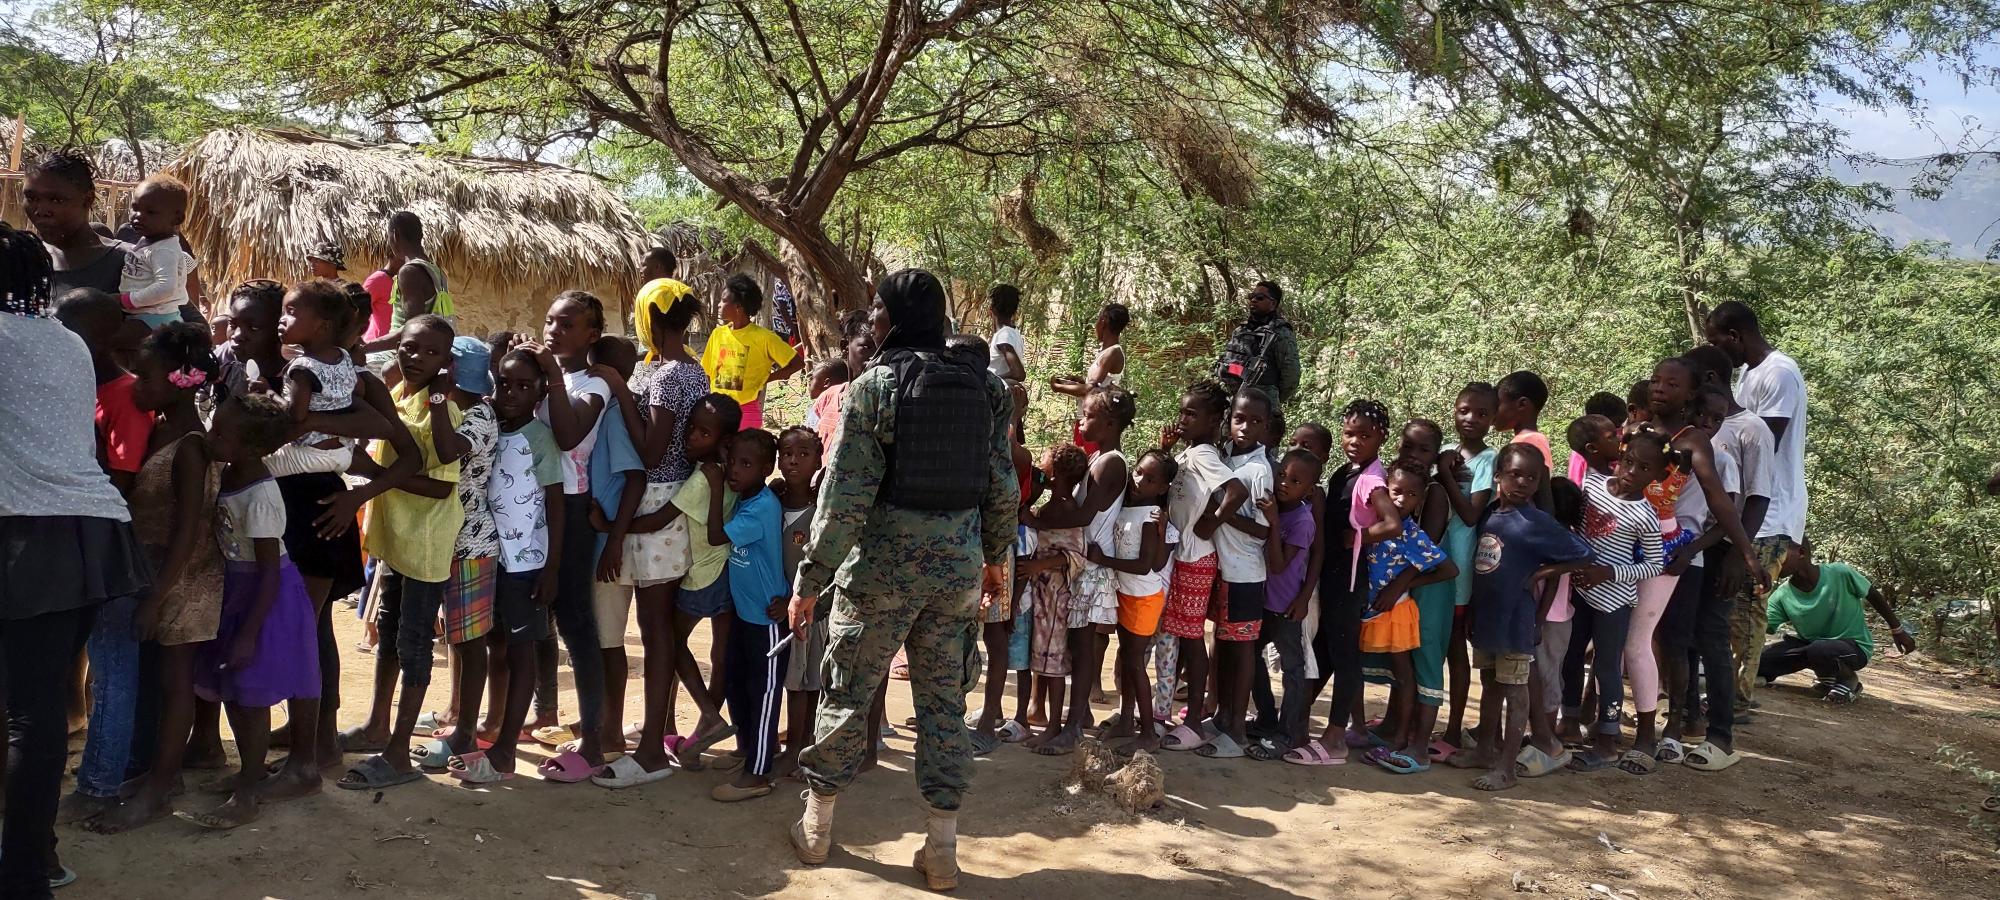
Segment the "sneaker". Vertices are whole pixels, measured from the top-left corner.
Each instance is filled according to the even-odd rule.
[[[1813,688],[1814,694],[1823,698],[1830,691],[1839,684],[1835,679],[1819,679],[1815,684]]]
[[[1824,698],[1827,702],[1838,703],[1851,703],[1858,699],[1860,688],[1858,683],[1852,686],[1837,683],[1826,694]]]

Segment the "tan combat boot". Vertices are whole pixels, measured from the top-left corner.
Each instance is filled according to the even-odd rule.
[[[801,818],[790,827],[791,842],[800,861],[811,866],[827,862],[831,845],[830,833],[837,795],[821,795],[809,789],[801,793],[806,805]]]
[[[936,891],[949,891],[957,886],[959,870],[956,860],[956,810],[944,810],[927,806],[926,841],[913,858],[913,867],[924,876],[930,889]]]

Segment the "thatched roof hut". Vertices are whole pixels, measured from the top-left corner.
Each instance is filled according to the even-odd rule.
[[[209,285],[230,285],[251,278],[298,279],[307,273],[306,253],[332,242],[344,248],[348,275],[356,280],[383,263],[387,254],[386,222],[395,210],[410,209],[424,220],[427,250],[447,274],[462,330],[476,334],[506,328],[539,328],[548,300],[564,289],[587,289],[607,302],[607,321],[614,329],[637,286],[637,265],[649,239],[638,216],[603,181],[585,173],[553,165],[436,154],[405,145],[370,145],[303,132],[242,127],[213,132],[163,170],[188,183],[192,196],[184,233],[202,253],[202,276]]]

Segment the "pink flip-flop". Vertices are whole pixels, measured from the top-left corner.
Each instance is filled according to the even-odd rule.
[[[1312,740],[1299,747],[1286,752],[1282,757],[1284,762],[1305,766],[1337,766],[1346,764],[1347,760],[1345,756],[1336,757],[1331,755],[1318,740]]]
[[[1204,737],[1187,725],[1183,724],[1168,732],[1162,740],[1162,745],[1165,749],[1173,751],[1191,751],[1208,744],[1210,739]]]
[[[696,742],[693,738],[681,735],[666,735],[663,741],[664,748],[673,760],[684,769],[690,771],[699,771],[706,767],[699,752],[688,753],[689,749]]]
[[[542,763],[537,770],[544,780],[566,784],[583,782],[596,774],[596,770],[579,754],[573,751],[566,751]]]
[[[1433,742],[1429,748],[1433,761],[1441,763],[1447,762],[1454,755],[1459,752],[1459,748],[1455,747],[1444,740],[1440,739]]]

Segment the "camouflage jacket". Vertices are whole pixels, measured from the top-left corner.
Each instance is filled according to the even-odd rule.
[[[842,400],[839,435],[828,453],[811,534],[796,575],[795,590],[802,596],[818,596],[825,607],[829,583],[861,596],[961,594],[977,586],[982,563],[1004,564],[1015,541],[1020,494],[1008,434],[1012,401],[1002,380],[988,374],[987,390],[992,416],[989,483],[980,508],[940,512],[899,508],[876,500],[888,467],[883,447],[894,442],[896,383],[893,369],[876,365],[850,384]]]

